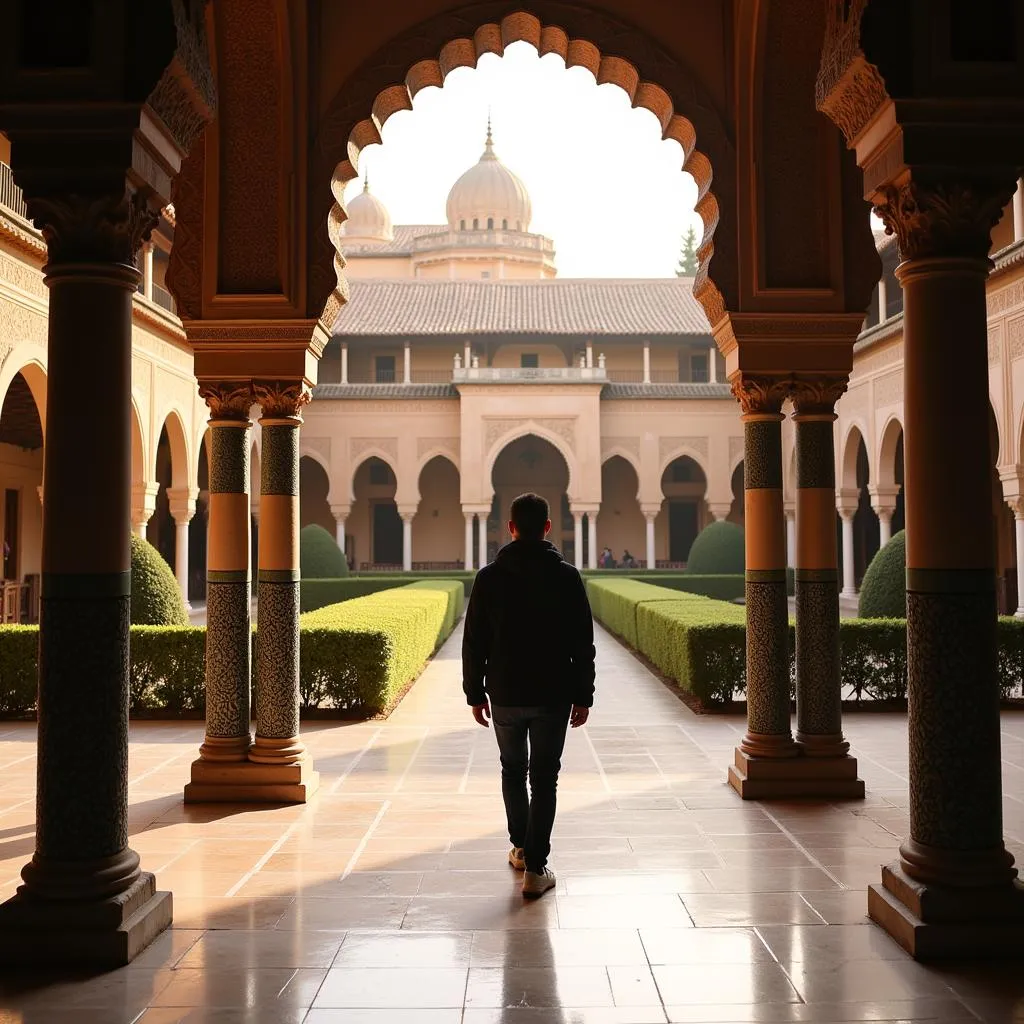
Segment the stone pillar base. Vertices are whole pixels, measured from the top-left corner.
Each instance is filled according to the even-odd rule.
[[[868,886],[868,915],[911,955],[920,960],[952,958],[994,959],[1019,957],[1024,944],[1024,886],[1019,880],[1001,886],[956,888],[922,884],[908,876],[898,863],[882,867],[882,884]]]
[[[23,886],[16,895],[0,905],[0,962],[25,966],[75,966],[113,968],[127,965],[172,923],[172,896],[170,892],[157,891],[154,874],[143,872],[130,888],[114,897],[95,901],[40,900],[26,894]]]
[[[729,767],[728,782],[744,800],[785,799],[801,797],[862,799],[865,795],[865,785],[857,776],[857,759],[850,756],[827,758],[806,757],[776,758],[753,758],[737,748],[734,764]]]
[[[184,799],[186,803],[214,802],[291,803],[306,803],[319,787],[319,775],[314,769],[311,759],[304,757],[290,764],[273,765],[250,762],[211,762],[200,759],[192,763],[191,782],[185,786]]]

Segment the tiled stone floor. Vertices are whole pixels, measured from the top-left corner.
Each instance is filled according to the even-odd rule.
[[[202,733],[200,724],[135,724],[132,731],[130,796],[133,845],[175,899],[175,925],[130,967],[98,977],[64,980],[0,970],[0,1024],[173,1024],[299,1024],[645,1024],[649,1022],[932,1021],[1024,1023],[1024,957],[1005,967],[930,968],[915,963],[865,918],[866,891],[907,826],[905,717],[898,715],[849,715],[846,725],[870,793],[864,803],[743,804],[724,783],[725,769],[744,724],[740,718],[695,717],[609,636],[599,635],[599,702],[590,726],[569,735],[553,861],[559,887],[539,902],[524,903],[507,866],[493,736],[472,723],[462,702],[456,633],[387,723],[313,724],[305,733],[323,779],[321,792],[307,808],[183,807],[180,795]],[[0,723],[0,898],[9,895],[32,848],[34,726]],[[1003,733],[1007,833],[1020,860],[1024,835],[1024,715],[1006,714]]]

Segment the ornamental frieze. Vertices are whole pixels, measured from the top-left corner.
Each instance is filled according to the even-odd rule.
[[[397,439],[393,437],[352,437],[349,441],[349,447],[350,459],[354,462],[364,453],[375,449],[381,451],[397,460],[398,452]]]
[[[874,383],[874,399],[877,406],[897,404],[903,400],[904,388],[903,373],[901,369],[877,378]]]
[[[661,436],[659,440],[659,457],[662,462],[669,455],[678,450],[687,448],[706,457],[708,453],[708,438],[704,436]]]
[[[607,437],[603,437],[601,442],[602,460],[603,460],[616,449],[626,451],[640,458],[640,437]]]
[[[459,437],[421,437],[417,438],[417,459],[420,459],[431,450],[442,451],[457,457],[460,451],[461,441]]]
[[[1008,342],[1008,347],[1011,360],[1015,360],[1024,357],[1024,318],[1018,318],[1008,321],[1006,326]]]
[[[542,418],[486,419],[485,440],[485,450],[489,450],[500,437],[521,427],[529,428],[534,426],[557,435],[567,442],[570,447],[574,447],[575,441],[575,418],[563,418],[548,417]]]

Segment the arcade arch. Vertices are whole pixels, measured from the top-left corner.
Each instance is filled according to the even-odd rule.
[[[531,432],[505,444],[491,463],[492,502],[486,525],[487,561],[493,560],[499,548],[510,540],[506,527],[512,502],[519,494],[529,491],[539,494],[548,501],[552,526],[549,538],[568,560],[577,560],[577,554],[586,555],[588,541],[576,527],[569,499],[570,469],[563,454],[551,441]]]
[[[38,622],[41,567],[43,452],[44,445],[45,373],[38,363],[28,363],[13,374],[0,400],[0,622]]]
[[[661,478],[661,488],[665,499],[655,524],[656,533],[657,567],[662,568],[685,568],[693,542],[709,518],[706,502],[707,478],[700,464],[690,456],[681,456],[674,459],[664,468]]]
[[[602,550],[606,547],[610,550],[616,563],[621,565],[626,559],[627,552],[639,566],[646,563],[646,528],[645,517],[639,505],[639,478],[635,467],[630,460],[622,455],[615,454],[605,460],[602,466],[601,488],[602,500],[600,518],[601,532],[600,541]]]
[[[302,454],[299,464],[300,506],[300,528],[312,524],[319,525],[333,536],[335,531],[335,520],[330,508],[328,498],[330,487],[330,480],[326,469],[320,460],[307,454]]]
[[[452,460],[442,455],[435,455],[427,460],[420,470],[418,479],[419,503],[411,524],[412,538],[412,568],[426,570],[458,569],[463,567],[464,518],[460,501],[460,474]]]
[[[353,501],[346,525],[346,546],[350,561],[361,569],[386,568],[392,569],[403,566],[403,525],[396,502],[397,479],[393,467],[379,456],[371,455],[360,463],[355,470],[352,487]]]
[[[879,521],[871,505],[868,487],[871,481],[868,453],[861,427],[853,425],[847,433],[838,470],[837,528],[844,597],[854,598],[867,567],[879,547]]]

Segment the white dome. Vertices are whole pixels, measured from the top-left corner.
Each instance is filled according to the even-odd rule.
[[[343,235],[353,238],[389,241],[393,239],[393,232],[390,214],[384,204],[370,192],[368,178],[364,182],[364,190],[346,205],[347,218],[342,227]]]
[[[453,230],[485,229],[489,228],[528,231],[532,214],[529,195],[523,182],[502,164],[494,152],[489,124],[485,149],[478,163],[465,172],[456,182],[449,193],[446,210],[449,226]]]

